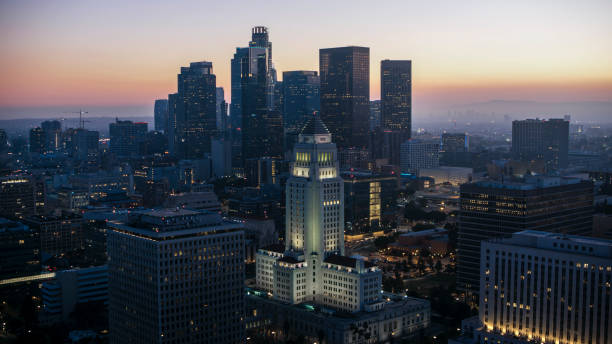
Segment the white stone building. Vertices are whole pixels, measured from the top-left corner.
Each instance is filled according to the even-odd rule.
[[[496,239],[483,242],[481,248],[481,271],[479,313],[480,327],[473,332],[473,342],[484,343],[533,343],[576,344],[580,343],[607,344],[612,340],[612,303],[611,292],[612,270],[612,241],[578,236],[527,230],[513,234],[512,238]]]
[[[308,301],[351,312],[356,312],[368,309],[376,309],[380,306],[381,274],[379,269],[358,258],[344,257],[344,183],[338,172],[337,150],[328,130],[318,117],[313,117],[302,130],[294,148],[293,161],[290,168],[291,174],[286,187],[286,243],[283,253],[277,248],[263,248],[258,251],[256,260],[257,286],[269,292],[278,300],[294,304]]]

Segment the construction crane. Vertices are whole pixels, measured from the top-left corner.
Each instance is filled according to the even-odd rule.
[[[66,114],[79,114],[79,126],[82,130],[84,127],[84,123],[87,122],[91,122],[83,119],[83,115],[88,113],[87,111],[83,111],[81,108],[78,112],[63,112]]]

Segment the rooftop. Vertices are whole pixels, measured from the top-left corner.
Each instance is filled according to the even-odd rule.
[[[473,183],[473,185],[484,187],[500,189],[525,190],[532,190],[544,188],[556,187],[566,185],[579,184],[582,180],[578,178],[548,177],[550,176],[528,176],[521,179],[506,181],[486,180]]]
[[[281,244],[273,244],[261,248],[261,250],[270,251],[280,253],[284,253],[285,251],[285,246]]]
[[[318,116],[312,116],[304,126],[300,132],[301,135],[325,135],[330,134],[328,129]]]
[[[323,261],[326,263],[348,267],[353,268],[357,268],[357,263],[358,259],[351,257],[344,256],[338,255],[333,255],[328,257]],[[367,261],[364,261],[364,267],[366,268],[373,267],[376,265]]]
[[[509,238],[499,238],[490,240],[489,242],[512,246],[526,247],[559,252],[581,255],[587,255],[591,257],[600,257],[612,259],[612,240],[573,235],[569,235],[558,233],[554,233],[532,230],[525,230],[514,234]]]

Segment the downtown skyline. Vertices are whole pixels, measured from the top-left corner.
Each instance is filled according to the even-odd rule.
[[[370,99],[380,99],[380,61],[384,59],[412,59],[414,66],[413,96],[415,114],[461,104],[489,101],[495,99],[547,102],[612,101],[612,46],[608,34],[612,28],[605,15],[612,7],[606,2],[529,4],[525,2],[510,4],[492,4],[478,3],[434,5],[394,3],[384,9],[358,2],[350,6],[345,2],[299,4],[287,10],[279,3],[271,2],[248,11],[240,11],[249,3],[236,1],[229,4],[184,2],[175,7],[159,2],[122,4],[118,2],[91,5],[70,2],[60,3],[27,2],[2,4],[0,28],[8,34],[3,38],[5,50],[0,58],[0,71],[4,76],[0,84],[0,118],[15,118],[11,111],[49,108],[49,117],[58,106],[127,109],[118,115],[152,115],[153,100],[176,91],[176,74],[190,62],[206,60],[214,63],[218,86],[224,88],[226,101],[230,100],[230,59],[236,47],[243,45],[245,31],[256,25],[268,26],[274,46],[274,63],[280,77],[285,70],[318,70],[318,49],[353,45],[370,47]],[[342,10],[346,14],[337,19],[332,14]],[[27,28],[19,23],[29,22]]]

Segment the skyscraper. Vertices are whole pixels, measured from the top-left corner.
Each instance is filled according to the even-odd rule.
[[[460,208],[458,236],[457,282],[459,290],[464,291],[469,302],[474,302],[478,293],[480,273],[479,274],[480,245],[482,240],[509,236],[516,232],[528,229],[569,234],[586,235],[592,230],[593,198],[593,183],[573,178],[545,177],[529,177],[522,180],[501,182],[491,181],[482,181],[462,185],[460,189]]]
[[[145,122],[134,122],[126,120],[122,121],[116,119],[115,123],[109,123],[110,148],[110,152],[115,154],[120,157],[126,157],[138,154],[139,152],[139,145],[146,140],[146,137],[148,129],[148,124]]]
[[[226,118],[226,114],[224,96],[224,91],[223,87],[217,87],[216,90],[216,127],[219,132],[225,131]]]
[[[334,140],[340,149],[351,147],[366,147],[368,142],[370,91],[369,93],[369,48],[350,46],[337,48],[320,49],[319,53],[321,113],[321,118],[329,127]]]
[[[168,110],[169,112],[168,103],[168,99],[156,99],[154,106],[154,127],[156,131],[162,131],[167,134],[168,120]]]
[[[610,343],[612,336],[612,299],[610,295],[610,282],[612,278],[612,241],[579,236],[555,234],[530,229],[513,234],[511,238],[494,239],[483,242],[480,254],[480,281],[479,318],[481,327],[478,331],[481,338],[487,338],[489,343],[554,343],[563,344],[584,343],[599,344]]]
[[[233,64],[237,64],[240,60],[240,107],[242,114],[240,135],[241,133],[242,159],[242,167],[247,159],[265,157],[282,157],[282,120],[280,112],[274,108],[274,89],[272,85],[276,79],[272,76],[270,50],[271,44],[268,40],[267,29],[260,27],[254,27],[252,39],[247,50],[237,49]]]
[[[41,154],[45,153],[45,134],[43,129],[39,127],[34,128],[30,129],[29,138],[29,147],[30,145],[29,151],[32,153],[36,153]]]
[[[244,309],[244,234],[239,224],[224,221],[218,214],[181,209],[160,209],[129,213],[127,223],[109,222],[108,241],[109,269],[109,319],[110,343],[243,343],[245,339]]]
[[[283,73],[283,108],[282,112],[283,116],[284,128],[287,131],[299,131],[306,122],[308,118],[320,110],[320,99],[319,95],[320,85],[320,79],[316,71],[287,71]]]
[[[205,153],[210,153],[211,138],[216,132],[216,77],[213,73],[212,62],[201,61],[203,62],[192,62],[189,67],[181,67],[181,72],[178,76],[178,91],[175,96],[169,96],[169,102],[170,118],[169,123],[171,127],[174,121],[174,128],[170,128],[171,133],[170,138],[173,142],[168,146],[172,149],[171,153],[183,159],[202,159]]]
[[[257,254],[257,283],[259,287],[272,292],[275,298],[284,302],[296,304],[309,300],[349,312],[377,309],[381,306],[380,301],[381,273],[379,269],[363,260],[344,256],[344,183],[339,174],[336,145],[331,141],[332,135],[318,117],[313,117],[304,126],[299,136],[299,142],[295,145],[290,172],[291,176],[286,185],[286,234],[285,247],[275,247],[260,249]],[[351,281],[338,285],[337,280]]]
[[[41,126],[44,133],[44,140],[45,152],[54,152],[58,151],[60,147],[61,137],[61,123],[56,120],[48,120],[41,123]]]
[[[561,119],[538,120],[540,119],[526,119],[528,120],[513,121],[512,126],[512,153],[514,159],[524,161],[539,160],[543,161],[547,170],[549,171],[567,167],[568,157],[569,127],[569,121]]]
[[[412,83],[411,60],[383,60],[381,63],[381,106],[382,124],[386,129],[399,130],[407,134],[405,139],[410,138],[411,127],[412,93]]]
[[[369,127],[370,131],[372,131],[381,126],[381,101],[379,100],[373,100],[375,101],[370,101],[369,120]]]

